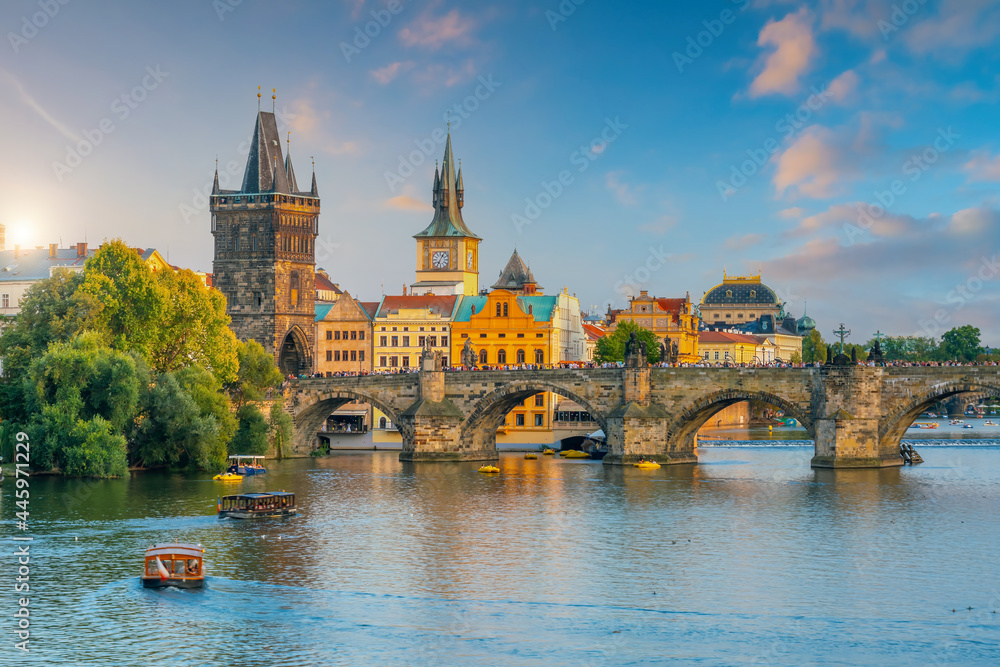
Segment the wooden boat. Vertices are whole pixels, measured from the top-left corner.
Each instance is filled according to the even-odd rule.
[[[534,460],[538,458],[538,454],[529,452],[524,455],[524,459],[529,460]]]
[[[250,493],[224,496],[217,501],[217,510],[219,518],[228,518],[243,519],[286,516],[291,516],[297,514],[295,494],[283,491],[278,492]]]
[[[226,473],[219,474],[214,476],[212,480],[219,481],[240,481],[243,479],[243,475],[226,472]]]
[[[267,471],[263,464],[265,457],[256,455],[233,455],[229,457],[230,464],[226,472],[234,474],[250,476],[255,475],[265,474]]]
[[[158,588],[172,586],[183,588],[201,588],[204,584],[204,566],[203,557],[205,549],[200,545],[175,542],[157,544],[148,548],[146,552],[144,568],[141,580],[145,588]]]
[[[490,474],[500,474],[500,469],[496,466],[491,465],[487,464],[488,465],[481,466],[478,470],[479,473]]]

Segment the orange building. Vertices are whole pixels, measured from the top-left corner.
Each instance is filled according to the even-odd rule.
[[[700,321],[688,294],[683,298],[665,298],[649,297],[647,290],[642,290],[639,296],[631,298],[627,309],[620,310],[609,310],[609,334],[622,321],[631,321],[639,326],[651,331],[661,340],[665,339],[671,343],[676,342],[678,347],[678,363],[696,363],[700,360],[698,332]]]

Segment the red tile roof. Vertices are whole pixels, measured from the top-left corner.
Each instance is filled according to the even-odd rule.
[[[741,343],[757,345],[759,341],[752,336],[741,334],[735,334],[726,332],[704,331],[699,333],[699,344],[706,343]]]
[[[318,291],[332,291],[338,294],[342,294],[344,292],[327,278],[319,273],[315,273],[315,289]]]
[[[591,324],[583,323],[583,328],[588,337],[592,340],[596,340],[601,338],[605,336],[606,334],[605,330]]]
[[[369,316],[370,318],[374,318],[378,309],[379,302],[360,302],[359,300],[358,304]]]

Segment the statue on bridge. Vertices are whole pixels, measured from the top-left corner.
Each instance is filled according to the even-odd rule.
[[[869,351],[868,360],[873,362],[879,366],[885,366],[885,361],[883,352],[880,343],[881,332],[879,331],[876,335],[876,339],[874,345]]]
[[[625,346],[624,359],[625,367],[630,368],[644,368],[648,367],[648,360],[646,343],[640,339],[633,330]]]
[[[472,369],[477,368],[477,355],[472,344],[471,339],[467,339],[461,353],[461,363],[465,368]]]
[[[420,357],[420,366],[421,370],[430,371],[435,371],[442,370],[441,366],[442,356],[441,352],[432,349],[429,337],[425,337],[422,351]]]

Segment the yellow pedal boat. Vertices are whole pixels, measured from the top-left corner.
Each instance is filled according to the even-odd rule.
[[[491,465],[484,465],[478,469],[478,473],[491,474],[497,474],[501,471],[498,467]]]
[[[545,455],[554,455],[555,453],[554,449],[547,448],[543,450],[542,454]]]
[[[568,459],[590,459],[590,454],[581,451],[575,450],[566,450],[561,452],[561,456]]]
[[[654,461],[641,461],[632,465],[635,467],[642,469],[658,469],[662,466]]]
[[[244,478],[242,475],[226,472],[228,473],[219,474],[213,477],[213,480],[220,481],[240,481]]]
[[[538,455],[535,453],[527,453],[524,455],[524,459],[529,460],[533,460],[538,458]]]

